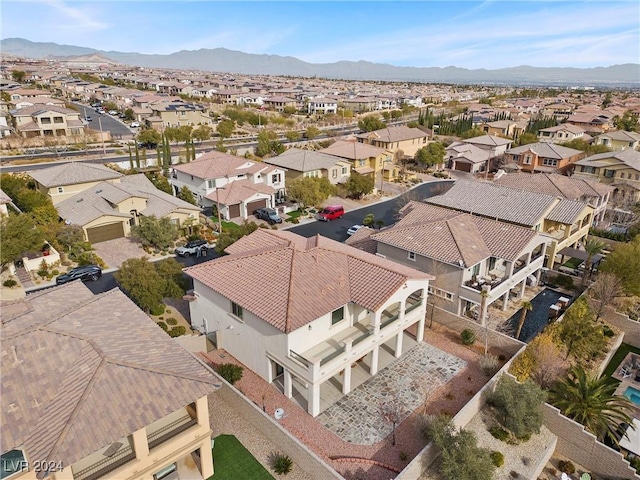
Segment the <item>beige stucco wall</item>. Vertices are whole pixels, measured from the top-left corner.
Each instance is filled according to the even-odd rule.
[[[81,192],[96,186],[99,182],[92,182],[70,185],[66,185],[62,186],[63,192],[61,193],[58,192],[58,187],[54,187],[48,188],[43,186],[36,182],[38,190],[50,197],[54,205]]]

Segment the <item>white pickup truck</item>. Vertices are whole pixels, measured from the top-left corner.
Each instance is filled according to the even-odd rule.
[[[195,240],[188,242],[183,246],[176,248],[175,253],[179,256],[187,257],[191,255],[197,255],[199,251],[201,255],[206,252],[209,249],[214,248],[216,244],[210,244],[205,240]]]

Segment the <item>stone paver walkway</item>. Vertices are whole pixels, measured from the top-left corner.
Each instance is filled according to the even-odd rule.
[[[399,414],[398,425],[423,403],[438,388],[446,383],[466,367],[467,362],[428,344],[420,343],[399,359],[383,369],[375,376],[355,389],[319,415],[316,420],[347,442],[362,445],[370,445],[380,442],[392,432],[392,425],[383,418],[380,412],[381,406],[396,403]]]

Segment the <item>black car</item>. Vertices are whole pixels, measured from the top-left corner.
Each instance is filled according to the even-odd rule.
[[[274,209],[268,208],[262,208],[255,211],[254,214],[258,219],[262,219],[273,225],[275,223],[282,223],[282,219]]]
[[[76,267],[61,275],[56,278],[56,284],[59,285],[67,283],[75,280],[80,279],[84,281],[89,280],[95,281],[99,279],[102,274],[102,270],[99,266],[95,265],[86,265],[84,266]]]

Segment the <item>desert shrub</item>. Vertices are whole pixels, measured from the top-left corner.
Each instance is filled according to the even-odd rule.
[[[573,289],[574,285],[574,280],[571,276],[563,275],[558,275],[555,279],[555,284],[561,287],[563,287],[567,289]]]
[[[157,322],[157,325],[161,328],[166,332],[168,331],[168,327],[166,323],[162,322]]]
[[[608,338],[614,337],[615,333],[608,325],[604,325],[603,328],[603,335]]]
[[[504,456],[501,452],[497,451],[492,451],[490,455],[492,462],[495,466],[499,468],[500,467],[504,464]]]
[[[154,316],[161,315],[165,312],[165,305],[161,303],[157,305],[150,308],[149,313]]]
[[[218,373],[228,382],[233,385],[242,378],[243,374],[244,367],[230,363],[226,363],[220,365],[218,369]]]
[[[497,357],[491,354],[487,354],[480,359],[479,365],[482,370],[487,376],[491,376],[496,373],[499,369],[499,362]]]
[[[170,317],[171,318],[167,318],[166,322],[168,323],[166,324],[173,326],[177,325],[178,321],[176,318]]]
[[[51,275],[53,276],[56,276],[60,274],[59,270],[55,269],[51,271]]]
[[[404,462],[405,461],[408,459],[408,454],[406,452],[402,451],[399,454],[399,459]]]
[[[293,460],[287,455],[279,452],[275,452],[270,455],[270,464],[275,473],[279,475],[285,475],[291,472],[293,465]]]
[[[498,425],[493,425],[489,430],[490,434],[495,438],[501,441],[507,441],[510,435],[508,431]]]
[[[186,332],[186,328],[183,326],[176,326],[169,330],[168,332],[170,337],[178,337],[184,335]]]
[[[49,273],[49,266],[46,261],[46,260],[43,259],[39,266],[39,268],[37,272],[38,276],[45,277],[50,274]]]
[[[469,346],[475,343],[476,338],[476,334],[471,330],[469,329],[465,329],[460,333],[461,340],[463,344]]]
[[[574,474],[576,470],[575,466],[572,462],[567,460],[568,461],[560,460],[558,466],[560,471],[565,473],[569,475]]]
[[[3,286],[9,288],[15,287],[17,285],[17,281],[13,279],[8,279],[3,282]]]

